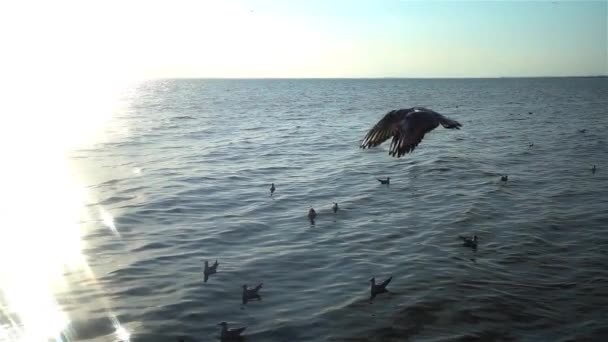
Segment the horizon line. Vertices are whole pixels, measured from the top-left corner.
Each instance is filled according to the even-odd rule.
[[[201,77],[197,76],[189,77],[158,77],[148,78],[148,80],[169,80],[173,79],[178,80],[185,79],[183,80],[189,79],[193,80],[197,79],[204,80],[297,80],[315,79],[320,80],[338,80],[342,79],[361,80],[367,79],[371,80],[386,79],[413,79],[417,80],[424,79],[453,79],[457,80],[472,79],[530,79],[553,78],[608,78],[608,74],[606,75],[581,75],[559,76],[491,76],[469,77],[430,76],[424,77],[411,77],[389,76],[352,77],[262,77]]]

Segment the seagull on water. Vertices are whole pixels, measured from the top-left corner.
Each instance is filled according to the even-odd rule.
[[[226,322],[222,322],[218,324],[218,326],[222,326],[221,335],[221,340],[223,341],[232,339],[236,339],[240,338],[242,333],[246,328],[247,327],[242,327],[229,329],[227,324]]]
[[[399,158],[409,152],[413,151],[422,140],[425,134],[433,130],[441,124],[443,127],[451,129],[459,129],[462,125],[458,122],[448,118],[432,110],[422,107],[411,107],[413,108],[394,110],[389,112],[367,133],[360,146],[362,148],[369,148],[380,145],[388,139],[392,137],[392,141],[389,150],[389,155]]]
[[[313,222],[314,224],[314,221],[317,215],[315,210],[313,209],[315,208],[310,208],[309,212],[308,213],[308,217],[312,224]]]
[[[471,238],[469,237],[459,236],[460,239],[463,240],[463,246],[465,247],[469,247],[475,249],[477,248],[477,243],[478,239],[476,235],[472,235],[474,236]]]
[[[389,185],[390,183],[390,177],[387,177],[386,180],[380,179],[376,179],[382,184]]]
[[[248,288],[246,284],[243,285],[242,302],[244,304],[248,304],[246,303],[250,300],[261,300],[261,297],[258,292],[262,287],[263,283],[259,283],[255,288]]]
[[[211,266],[210,267],[208,261],[205,261],[204,268],[204,282],[206,283],[208,279],[211,274],[215,274],[217,271],[218,266],[219,264],[217,260],[216,260],[214,264]]]
[[[389,292],[386,288],[386,287],[390,282],[392,280],[392,276],[390,276],[390,277],[380,284],[376,284],[375,282],[375,278],[373,276],[370,280],[370,292],[371,296],[370,297],[370,301],[374,299],[376,295]]]

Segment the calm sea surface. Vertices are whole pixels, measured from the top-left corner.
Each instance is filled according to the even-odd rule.
[[[97,286],[75,279],[63,302],[73,320],[70,334],[75,341],[113,341],[115,328],[107,313],[112,312],[136,342],[175,341],[180,334],[188,341],[217,341],[220,321],[247,326],[246,342],[338,341],[607,341],[608,329],[608,78],[557,78],[551,79],[383,80],[164,80],[142,83],[125,94],[123,110],[115,114],[102,142],[71,153],[71,159],[95,201],[88,204],[94,213],[101,207],[106,214],[91,218],[85,253]],[[388,157],[387,146],[366,150],[358,149],[359,140],[388,110],[424,105],[462,123],[462,130],[437,129],[428,135],[414,152],[400,159]],[[391,294],[379,296],[369,304],[369,278],[382,280],[392,274]],[[241,306],[241,286],[263,282],[262,301]],[[479,235],[478,252],[462,247],[458,234]],[[203,262],[219,260],[219,272],[203,283]],[[317,209],[318,217],[314,226],[305,218],[310,207]],[[102,216],[112,216],[117,233],[107,228]],[[391,177],[390,187],[382,186],[375,178]],[[271,199],[268,188],[273,181],[278,189]],[[335,215],[330,208],[337,201],[342,209]],[[501,173],[510,176],[506,185],[500,182]]]

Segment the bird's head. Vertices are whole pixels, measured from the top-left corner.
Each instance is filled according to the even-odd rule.
[[[224,321],[225,322],[221,322],[217,325],[219,326],[226,327],[227,325],[228,324]]]
[[[242,287],[245,291],[247,288],[247,284],[243,284]]]
[[[369,282],[374,283],[375,281],[375,277],[373,277],[369,279]]]

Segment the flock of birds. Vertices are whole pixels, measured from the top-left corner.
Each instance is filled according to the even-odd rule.
[[[389,112],[369,130],[361,143],[360,148],[369,148],[377,146],[392,138],[389,150],[389,155],[398,158],[414,150],[422,140],[425,135],[440,125],[448,129],[460,129],[461,124],[434,111],[423,107],[413,107],[406,109],[394,110]],[[246,327],[228,328],[227,322],[222,322],[217,325],[221,327],[220,340],[227,341],[240,340]],[[374,276],[370,280],[370,303],[378,295],[389,292],[386,286],[392,281],[392,275],[382,282],[377,284]],[[246,304],[252,300],[262,300],[259,292],[263,284],[261,283],[251,289],[245,283],[242,288],[242,305]],[[477,234],[470,237],[458,236],[463,242],[463,246],[477,251],[478,239]],[[208,281],[209,277],[217,272],[218,264],[217,260],[210,267],[208,261],[205,261],[204,270],[204,282]],[[313,226],[317,215],[315,208],[310,208],[308,212],[308,218]],[[381,184],[390,185],[390,176],[385,179],[377,179]],[[270,196],[272,197],[277,189],[273,182],[270,187]],[[332,206],[332,212],[337,213],[339,209],[338,203],[334,202]],[[508,175],[501,175],[500,181],[508,182]],[[592,173],[596,173],[596,166],[592,165]],[[179,338],[178,342],[185,342],[184,338]],[[578,132],[585,133],[585,128]]]

